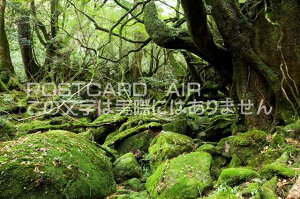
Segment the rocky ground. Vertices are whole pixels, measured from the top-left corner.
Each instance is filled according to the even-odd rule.
[[[0,121],[0,199],[14,198],[94,198],[145,199],[149,198],[168,199],[190,199],[194,198],[219,199],[249,198],[256,199],[299,198],[300,152],[300,120],[287,126],[277,127],[276,132],[270,133],[257,130],[253,130],[241,133],[235,129],[233,115],[198,116],[193,114],[186,114],[163,117],[158,115],[136,116],[129,116],[113,114],[106,114],[95,118],[43,115],[39,117],[29,117],[28,111],[32,111],[28,106],[26,97],[20,92],[0,97],[0,111],[2,115]]]

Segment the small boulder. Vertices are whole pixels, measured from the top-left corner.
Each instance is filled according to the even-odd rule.
[[[260,175],[256,172],[252,170],[244,168],[227,168],[229,169],[224,169],[218,179],[218,184],[220,185],[225,183],[226,184],[230,186],[233,186],[238,185],[243,182],[245,182],[259,176]]]
[[[195,152],[184,155],[181,155],[175,158],[166,161],[158,166],[157,170],[148,178],[146,183],[146,187],[149,193],[152,198],[163,199],[186,199],[195,198],[199,197],[202,192],[208,188],[212,187],[212,179],[210,174],[210,170],[212,158],[211,155],[205,152]]]
[[[278,176],[290,178],[294,177],[296,174],[295,170],[294,170],[291,168],[282,163],[278,162],[273,162],[275,163],[268,164],[264,166],[263,167],[261,170],[261,176],[262,176],[269,179],[273,177],[274,176]]]
[[[133,153],[127,153],[120,157],[116,159],[116,160],[113,164],[113,170],[114,176],[117,182],[121,182],[132,178],[138,178],[142,177],[142,170],[135,157]]]
[[[163,131],[157,136],[153,139],[148,150],[150,156],[152,160],[152,165],[154,169],[157,165],[158,165],[164,161],[175,157],[186,152],[191,152],[194,146],[193,140],[189,137],[184,135],[171,132],[165,132]]]
[[[141,191],[145,190],[145,185],[142,183],[140,179],[136,178],[133,178],[121,184],[124,185],[126,189],[129,189],[133,191]]]

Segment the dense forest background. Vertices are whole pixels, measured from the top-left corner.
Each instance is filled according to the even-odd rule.
[[[299,118],[300,104],[300,29],[300,0],[155,0],[0,0],[0,198],[159,198],[163,199],[206,198],[260,198],[264,199],[283,198],[300,198],[300,122]]]

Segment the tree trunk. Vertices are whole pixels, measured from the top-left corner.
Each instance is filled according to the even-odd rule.
[[[32,39],[30,22],[30,18],[29,13],[25,14],[20,17],[19,18],[17,23],[18,27],[19,44],[20,46],[23,62],[28,80],[34,80],[39,70],[39,66],[38,65],[35,61],[33,51]]]
[[[246,124],[249,129],[262,129],[269,130],[274,128],[276,124],[285,122],[288,123],[293,120],[297,119],[300,106],[299,98],[300,77],[300,50],[299,46],[300,38],[299,30],[300,24],[300,5],[299,0],[279,1],[272,0],[266,1],[251,1],[255,7],[254,16],[250,13],[243,13],[237,0],[206,0],[205,2],[200,0],[180,0],[185,13],[189,31],[188,34],[182,29],[175,29],[166,25],[158,17],[157,10],[153,0],[145,8],[144,21],[147,32],[155,43],[162,47],[176,49],[183,49],[191,52],[199,56],[211,64],[221,74],[226,78],[227,87],[235,88],[235,92],[243,112]],[[207,16],[207,11],[211,12],[211,15],[217,26],[217,31],[208,25]],[[215,38],[216,35],[221,35],[223,43],[216,43]],[[266,106],[266,112],[260,108]],[[267,113],[272,106],[271,114]]]
[[[3,83],[7,83],[12,75],[14,74],[14,70],[11,59],[9,45],[5,30],[5,12],[6,0],[0,0],[0,76]]]
[[[240,13],[234,0],[218,1],[211,1],[207,2],[212,8],[212,12],[225,43],[230,52],[233,64],[233,80],[236,86],[238,97],[240,101],[244,99],[250,100],[254,105],[250,111],[254,113],[245,116],[249,128],[271,129],[275,125],[282,120],[287,121],[293,119],[294,113],[296,117],[299,110],[299,89],[300,83],[299,79],[300,71],[299,65],[300,61],[299,44],[300,39],[299,30],[300,25],[299,18],[299,4],[296,0],[287,2],[271,2],[269,6],[265,5],[265,12],[258,13],[257,19],[253,22],[247,21],[244,16]],[[264,112],[258,114],[260,104],[273,108],[273,114],[267,116]]]

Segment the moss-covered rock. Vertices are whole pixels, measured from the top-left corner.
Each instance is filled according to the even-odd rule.
[[[119,182],[127,180],[135,177],[139,178],[142,176],[142,172],[141,168],[136,159],[133,153],[127,153],[120,157],[116,159],[116,160],[113,164],[113,171],[115,179]]]
[[[169,131],[174,132],[180,134],[186,134],[188,130],[187,119],[188,118],[179,118],[174,121],[163,125],[163,130],[165,131]]]
[[[92,125],[102,125],[106,123],[112,123],[121,124],[127,120],[128,119],[127,116],[122,116],[118,114],[105,114],[98,117],[98,118],[93,121]]]
[[[163,131],[160,134],[153,139],[148,150],[150,156],[152,160],[152,165],[154,169],[158,165],[168,159],[174,158],[183,153],[192,151],[194,144],[192,138],[189,137],[184,135],[171,132],[167,132]]]
[[[0,112],[17,113],[22,113],[26,111],[28,97],[25,92],[20,92],[13,90],[15,91],[13,91],[9,93],[1,94],[0,99]]]
[[[267,139],[267,135],[265,132],[257,130],[252,130],[245,133],[240,134],[234,138],[232,145],[233,145],[232,149],[232,153],[236,154],[237,157],[241,160],[244,165],[247,165],[250,159],[258,155],[268,143]]]
[[[0,141],[6,141],[12,139],[14,135],[15,129],[14,124],[13,124],[9,121],[5,119],[0,118]]]
[[[29,121],[25,123],[21,123],[17,125],[18,136],[26,135],[27,134],[42,131],[42,132],[52,130],[66,130],[74,132],[82,132],[82,129],[88,126],[89,126],[89,119],[85,118],[83,118],[72,120],[70,118],[66,119],[65,117],[57,117],[59,118],[55,118],[41,121],[42,120],[35,120]]]
[[[148,178],[146,183],[146,187],[149,193],[152,198],[167,199],[186,199],[195,198],[199,197],[202,191],[212,186],[212,179],[210,175],[210,170],[212,158],[211,155],[205,152],[195,152],[185,155],[181,155],[175,158],[166,161],[158,166],[157,170]]]
[[[231,168],[239,167],[242,166],[242,162],[240,158],[234,154],[233,153],[232,158],[228,166]]]
[[[217,115],[211,118],[208,125],[205,130],[199,133],[198,133],[197,137],[204,140],[217,141],[225,137],[232,135],[232,132],[231,127],[234,122],[234,115],[230,114],[226,114],[228,115]]]
[[[239,191],[238,195],[242,197],[243,198],[249,198],[253,199],[251,198],[257,199],[255,198],[259,199],[261,198],[259,189],[260,189],[261,186],[262,185],[256,182],[248,184],[248,186],[240,191]]]
[[[299,139],[300,139],[300,120],[298,120],[294,123],[292,123],[288,125],[283,128],[280,129],[280,131],[286,135],[288,137]]]
[[[277,181],[277,177],[273,177],[272,179],[263,184],[259,190],[260,190],[260,193],[262,197],[262,199],[278,199],[278,196],[276,195]]]
[[[238,185],[243,182],[245,182],[259,176],[260,175],[256,172],[252,170],[244,168],[227,168],[229,169],[224,169],[218,179],[218,184],[220,185],[225,183],[226,184],[230,186]]]
[[[210,144],[204,144],[199,147],[198,148],[196,151],[198,151],[201,152],[199,151],[207,152],[211,154],[215,154],[216,152],[216,147],[214,145]]]
[[[222,171],[225,167],[227,167],[229,161],[228,161],[229,159],[223,156],[219,155],[217,155],[213,156],[213,157],[211,169],[211,174],[214,179],[218,179],[218,178],[220,175]]]
[[[269,179],[275,176],[285,177],[290,178],[294,177],[296,174],[295,170],[294,170],[291,168],[282,163],[278,162],[273,162],[275,163],[268,164],[263,167],[260,172],[261,176]]]
[[[130,152],[140,151],[146,153],[148,152],[148,149],[152,140],[157,134],[158,133],[152,130],[147,130],[132,136],[125,139],[117,145],[116,144],[115,148],[120,154],[124,154]]]
[[[115,190],[115,183],[113,177],[111,164],[108,158],[104,155],[102,151],[89,141],[73,133],[64,131],[50,131],[46,133],[39,133],[25,136],[17,140],[6,142],[0,144],[0,198],[52,198],[56,199],[65,198],[103,198]]]
[[[124,140],[134,135],[136,135],[146,130],[161,130],[161,128],[162,124],[155,122],[150,122],[152,123],[148,123],[137,126],[131,128],[125,129],[127,130],[121,131],[119,130],[109,135],[106,139],[104,145],[109,146],[113,146],[118,144]]]
[[[237,137],[234,136],[231,136],[221,139],[216,148],[217,152],[225,157],[230,158],[232,154],[233,146],[234,139]]]
[[[226,187],[222,187],[221,189],[216,191],[212,194],[207,197],[203,197],[203,199],[238,199],[238,197],[234,194],[234,190],[232,188]]]
[[[150,199],[149,195],[148,195],[147,191],[142,191],[144,192],[133,192],[119,196],[116,197],[116,199]]]
[[[121,184],[124,185],[126,189],[129,189],[135,191],[141,191],[145,190],[145,186],[141,181],[141,180],[137,178],[133,178]]]

